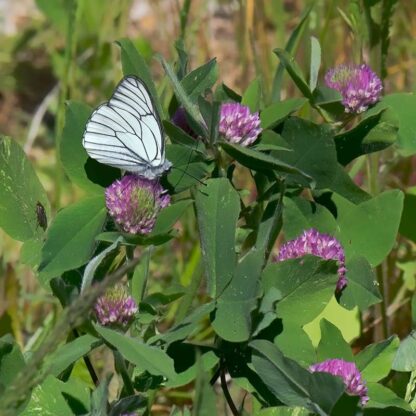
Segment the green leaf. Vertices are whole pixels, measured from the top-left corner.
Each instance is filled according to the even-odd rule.
[[[64,0],[57,0],[51,3],[47,0],[36,0],[36,5],[48,19],[62,35],[67,35],[68,20],[68,16],[71,12],[70,8],[71,2]]]
[[[369,382],[376,382],[382,379],[388,375],[392,367],[392,364],[400,342],[397,336],[392,336],[386,340],[368,346],[355,357],[356,364],[364,379]]]
[[[390,406],[383,409],[377,408],[366,408],[364,411],[364,416],[410,416],[414,415],[414,412],[410,412],[400,408]]]
[[[296,361],[303,366],[306,367],[316,362],[316,352],[311,340],[302,327],[296,324],[288,323],[285,322],[282,332],[274,338],[274,342],[278,347],[285,357],[292,359]]]
[[[93,349],[102,344],[101,340],[89,334],[85,334],[59,347],[57,350],[47,357],[44,363],[44,368],[48,370],[46,371],[54,376],[58,376],[72,364],[86,355]]]
[[[163,110],[161,106],[151,74],[146,62],[132,42],[128,39],[121,39],[116,42],[121,49],[121,59],[124,76],[130,75],[134,75],[140,78],[144,83],[148,89],[152,98],[153,103],[162,119],[164,114]]]
[[[38,222],[37,213],[37,204],[40,203],[44,207],[47,218],[50,216],[50,205],[46,193],[41,184],[34,170],[20,146],[12,139],[5,137],[0,137],[0,227],[13,238],[20,241],[25,241],[33,239],[38,240],[42,239],[44,232]]]
[[[312,228],[316,228],[319,232],[334,235],[337,227],[336,220],[328,209],[323,206],[299,197],[288,198],[284,197],[283,224],[283,229],[286,240],[291,240],[297,238],[305,230]]]
[[[100,335],[120,352],[126,360],[137,366],[142,371],[147,371],[151,374],[156,375],[160,375],[169,378],[174,378],[176,373],[175,373],[173,360],[163,351],[159,348],[148,345],[126,335],[124,335],[114,330],[95,325],[95,328]]]
[[[156,236],[156,235],[168,233],[184,213],[188,207],[192,204],[193,201],[189,199],[185,199],[177,202],[161,210],[156,221],[154,228],[149,236]]]
[[[175,388],[187,385],[196,379],[199,372],[209,372],[219,363],[219,357],[210,348],[202,346],[198,346],[188,343],[182,343],[178,342],[172,344],[168,347],[167,352],[172,359],[174,359],[177,375],[168,381],[165,385],[168,388]]]
[[[358,256],[353,256],[352,258],[348,259],[346,265],[347,271],[346,276],[348,280],[348,285],[342,292],[340,302],[346,309],[353,309],[356,305],[362,311],[373,305],[382,301],[382,297],[379,290],[376,276],[369,263],[364,257]]]
[[[412,155],[416,153],[416,126],[414,120],[414,114],[413,109],[416,105],[416,93],[393,93],[395,94],[390,94],[383,97],[379,104],[369,111],[370,114],[377,111],[381,108],[391,107],[397,115],[399,123],[398,140],[397,145],[402,154],[406,156]]]
[[[259,79],[255,78],[249,85],[245,91],[242,97],[241,104],[249,107],[252,113],[260,111],[261,99],[261,84]]]
[[[338,165],[335,146],[333,139],[332,131],[327,125],[318,125],[308,121],[296,117],[292,117],[285,122],[281,135],[293,151],[291,152],[281,152],[278,157],[284,162],[296,168],[310,176],[316,181],[316,188],[321,189],[326,188],[331,189],[338,169]]]
[[[404,202],[402,215],[399,230],[400,234],[416,243],[416,221],[414,221],[414,212],[416,212],[416,195],[406,193],[404,196]]]
[[[336,358],[343,359],[347,361],[353,361],[353,355],[351,349],[349,345],[344,339],[340,330],[333,324],[325,319],[320,320],[321,339],[317,348],[317,357],[319,362],[324,361],[328,359]]]
[[[73,416],[75,414],[87,414],[90,407],[90,390],[87,384],[78,379],[70,379],[65,383],[52,376],[48,376],[42,384],[37,386],[32,392],[31,400],[25,409],[20,415],[23,416],[57,416]],[[75,413],[72,406],[76,406],[78,412]]]
[[[309,85],[310,91],[314,91],[317,85],[317,84],[321,62],[321,49],[319,41],[315,36],[311,36],[311,46],[310,69],[310,76]]]
[[[193,149],[187,149],[184,152],[184,146],[174,144],[166,146],[166,156],[173,166],[166,178],[168,183],[167,186],[171,188],[173,193],[178,193],[183,191],[198,183],[212,170],[213,166],[208,163],[202,155],[194,152]]]
[[[107,413],[108,399],[108,389],[110,381],[112,376],[110,375],[105,378],[105,379],[101,381],[98,387],[92,392],[91,397],[91,416],[102,416]]]
[[[335,137],[335,142],[338,156],[338,160],[342,165],[346,165],[359,156],[383,150],[393,144],[396,140],[399,127],[397,116],[393,110],[388,108],[376,114],[366,117],[356,126],[352,129]]]
[[[411,331],[409,335],[401,341],[392,365],[392,369],[396,371],[407,372],[416,371],[416,335],[415,331]]]
[[[153,250],[152,246],[150,246],[141,254],[141,258],[139,263],[135,268],[131,281],[131,293],[137,304],[141,302],[145,294],[149,273],[150,261]]]
[[[119,170],[100,163],[90,158],[82,145],[82,140],[86,124],[92,112],[90,107],[82,103],[74,101],[69,101],[66,106],[65,121],[60,150],[60,158],[65,171],[71,181],[89,194],[91,193],[95,194],[102,193],[102,187],[108,186],[116,179],[120,177],[120,172]]]
[[[258,171],[266,172],[271,169],[275,170],[279,173],[292,173],[300,176],[307,182],[311,182],[311,177],[293,165],[286,163],[274,157],[252,149],[226,142],[221,142],[220,145],[230,156],[234,158],[240,163],[250,169]]]
[[[259,279],[264,259],[264,252],[253,249],[240,260],[236,267],[234,275],[231,281],[217,300],[215,314],[212,325],[216,333],[223,339],[230,342],[243,342],[249,339],[251,332],[252,320],[251,313],[255,309],[259,292]]]
[[[96,242],[95,238],[103,228],[107,215],[103,196],[100,195],[84,199],[66,208],[59,212],[48,231],[47,237],[42,250],[42,261],[39,268],[39,280],[45,285],[54,277],[58,276],[64,272],[81,266],[87,262],[93,253],[96,246]]]
[[[21,351],[18,345],[10,334],[7,334],[0,338],[0,391],[11,384],[15,377],[25,366],[25,360]]]
[[[192,334],[196,329],[200,327],[202,320],[206,318],[208,314],[209,314],[214,310],[215,306],[215,302],[210,302],[202,305],[197,308],[185,318],[179,322],[171,328],[166,332],[162,334],[157,335],[148,340],[148,344],[154,344],[159,341],[169,344],[182,340],[186,338]]]
[[[207,279],[208,293],[214,298],[220,295],[224,290],[232,279],[236,265],[235,240],[235,231],[240,209],[240,199],[238,194],[227,179],[223,178],[211,179],[206,182],[206,186],[199,188],[195,200],[198,224],[200,232],[201,246]]]
[[[403,409],[408,411],[412,410],[410,406],[406,401],[399,397],[391,390],[383,385],[372,382],[368,382],[367,385],[368,391],[368,395],[370,399],[366,406],[366,407],[371,408],[376,408],[380,409],[385,408],[392,406]]]
[[[168,135],[172,143],[175,144],[181,145],[187,148],[187,150],[191,150],[202,155],[206,155],[206,149],[203,142],[189,135],[179,127],[167,120],[164,120],[163,123],[166,134]]]
[[[262,110],[260,114],[261,123],[261,127],[264,129],[268,128],[271,129],[278,125],[291,115],[293,113],[297,111],[307,102],[307,98],[291,98],[284,101],[280,101],[269,106]]]
[[[286,321],[300,326],[312,321],[315,317],[319,315],[334,294],[336,283],[338,279],[337,270],[337,266],[335,261],[323,261],[322,259],[308,255],[304,257],[296,259],[292,259],[270,264],[265,268],[262,277],[262,282],[265,293],[273,287],[280,291],[282,298],[277,304],[276,309],[277,315],[283,319],[283,324]]]
[[[344,391],[344,385],[341,379],[325,373],[311,373],[307,370],[299,366],[296,362],[286,358],[283,355],[275,345],[268,341],[262,340],[255,340],[249,344],[253,349],[255,353],[252,358],[252,364],[260,377],[270,391],[283,403],[290,406],[301,406],[321,416],[327,416]]]
[[[217,80],[218,76],[218,68],[217,63],[215,58],[198,68],[188,73],[180,82],[181,85],[192,102],[196,103],[199,96],[203,94],[207,90],[211,88]]]
[[[314,6],[314,1],[306,9],[302,15],[299,22],[292,32],[290,36],[288,41],[285,46],[285,51],[291,55],[295,55],[296,50],[305,28],[310,14]],[[272,91],[272,102],[280,101],[280,96],[282,87],[282,83],[284,72],[285,67],[281,61],[278,66],[273,80]]]
[[[95,273],[98,268],[105,258],[109,255],[115,250],[117,249],[122,240],[121,235],[117,240],[89,261],[84,271],[81,284],[81,294],[86,288],[90,287],[93,281]]]
[[[355,255],[364,256],[369,262],[372,267],[380,264],[390,251],[395,243],[400,221],[403,203],[403,193],[399,190],[390,190],[382,193],[363,203],[356,205],[337,195],[334,195],[333,199],[337,207],[338,221],[338,231],[336,236],[340,241],[344,248],[347,258],[351,258]],[[367,237],[371,235],[371,240]],[[383,224],[382,228],[379,224]]]
[[[310,89],[308,84],[305,79],[301,69],[295,60],[293,56],[283,49],[277,48],[272,51],[279,57],[279,59],[296,85],[305,97],[312,100],[312,93]]]

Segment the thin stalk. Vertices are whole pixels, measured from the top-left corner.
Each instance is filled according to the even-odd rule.
[[[235,405],[228,389],[227,383],[225,375],[225,367],[221,365],[221,371],[220,375],[221,385],[222,391],[223,389],[224,396],[231,411],[234,416],[240,416],[240,414],[236,406]]]
[[[100,383],[99,379],[97,375],[90,359],[86,354],[83,358],[85,364],[92,380],[95,386],[97,387]],[[77,330],[75,329],[73,329],[73,333],[75,338],[79,338],[79,334]]]
[[[132,383],[130,376],[129,376],[125,361],[121,354],[116,350],[113,350],[114,361],[115,363],[115,367],[117,371],[121,376],[123,380],[124,385],[124,389],[126,393],[127,397],[135,394],[135,390]]]

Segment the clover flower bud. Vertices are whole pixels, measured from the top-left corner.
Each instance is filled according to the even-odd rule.
[[[255,141],[262,130],[260,126],[260,120],[258,112],[251,113],[249,107],[236,103],[226,103],[221,106],[220,112],[219,133],[223,136],[226,141],[244,146],[249,146]]]
[[[378,76],[372,71],[370,67],[364,64],[360,65],[347,65],[343,64],[329,70],[325,76],[325,81],[328,87],[336,90],[342,94],[342,103],[347,113],[361,113],[367,110],[369,106],[375,104],[379,99],[383,88],[382,83]]]
[[[157,180],[146,179],[133,174],[129,174],[116,181],[107,188],[105,193],[106,199],[106,205],[109,212],[115,223],[125,232],[133,234],[147,234],[152,231],[158,215],[161,209],[170,204],[170,197]]]
[[[308,368],[312,372],[322,372],[341,377],[346,387],[346,392],[350,395],[355,396],[359,396],[361,405],[365,405],[369,400],[367,387],[360,372],[356,366],[355,363],[342,360],[343,359],[329,359],[320,363],[313,364]]]
[[[125,328],[130,324],[138,310],[138,307],[134,299],[129,295],[124,287],[120,284],[112,288],[109,288],[104,295],[98,298],[95,304],[94,309],[98,322],[104,326],[118,327]]]
[[[275,261],[285,261],[283,260],[298,258],[308,254],[320,257],[326,260],[336,260],[338,263],[338,275],[339,277],[335,291],[339,292],[347,285],[348,281],[345,275],[346,271],[345,262],[345,256],[343,248],[337,239],[329,235],[320,233],[315,229],[310,229],[303,232],[303,234],[298,237],[283,244]]]

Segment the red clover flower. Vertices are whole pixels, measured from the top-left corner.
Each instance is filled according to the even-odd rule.
[[[134,316],[138,310],[138,307],[134,299],[129,295],[124,287],[119,284],[112,288],[109,288],[103,296],[99,297],[94,307],[95,313],[98,321],[101,325],[106,326],[118,327],[125,328],[133,320]]]
[[[258,112],[251,113],[249,107],[236,103],[226,103],[221,106],[220,112],[219,133],[223,136],[226,141],[244,146],[249,146],[255,141],[262,130],[260,126],[260,120]]]
[[[339,292],[346,286],[348,282],[345,276],[346,271],[345,264],[345,256],[343,248],[337,239],[329,235],[320,233],[315,229],[310,229],[303,232],[303,234],[298,237],[283,244],[276,259],[278,261],[285,261],[283,260],[298,258],[303,256],[309,254],[328,260],[336,260],[338,263],[338,275],[339,277],[335,291]]]
[[[170,197],[157,180],[146,179],[133,174],[129,174],[111,184],[106,190],[106,206],[115,223],[119,225],[124,232],[135,234],[147,234],[151,232],[156,221],[157,216],[161,209],[169,205],[170,201]]]
[[[320,363],[313,364],[308,368],[312,372],[322,372],[341,377],[346,387],[346,392],[350,395],[355,396],[359,396],[361,405],[365,405],[369,401],[368,390],[359,370],[353,362],[345,361],[341,359],[329,359]]]
[[[360,65],[350,65],[342,64],[328,71],[325,76],[325,81],[328,87],[336,90],[340,92],[342,96],[342,103],[347,113],[361,113],[367,110],[369,106],[376,103],[379,99],[383,88],[382,83],[378,76],[373,72],[369,66],[364,64]]]

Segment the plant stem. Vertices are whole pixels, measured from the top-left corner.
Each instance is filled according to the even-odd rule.
[[[222,362],[220,375],[221,385],[222,391],[223,389],[224,396],[231,411],[234,416],[240,416],[239,412],[233,401],[233,400],[228,389],[227,383],[225,375],[226,375],[226,369]]]
[[[134,395],[135,391],[125,363],[125,361],[121,354],[116,350],[113,350],[114,361],[115,363],[115,367],[117,371],[121,376],[123,380],[125,392],[129,395]]]
[[[93,366],[91,361],[88,356],[89,355],[85,355],[83,358],[85,364],[93,382],[96,387],[100,384],[99,378],[98,377]],[[77,330],[75,329],[73,329],[73,333],[76,339],[77,338],[79,337],[79,334]]]

